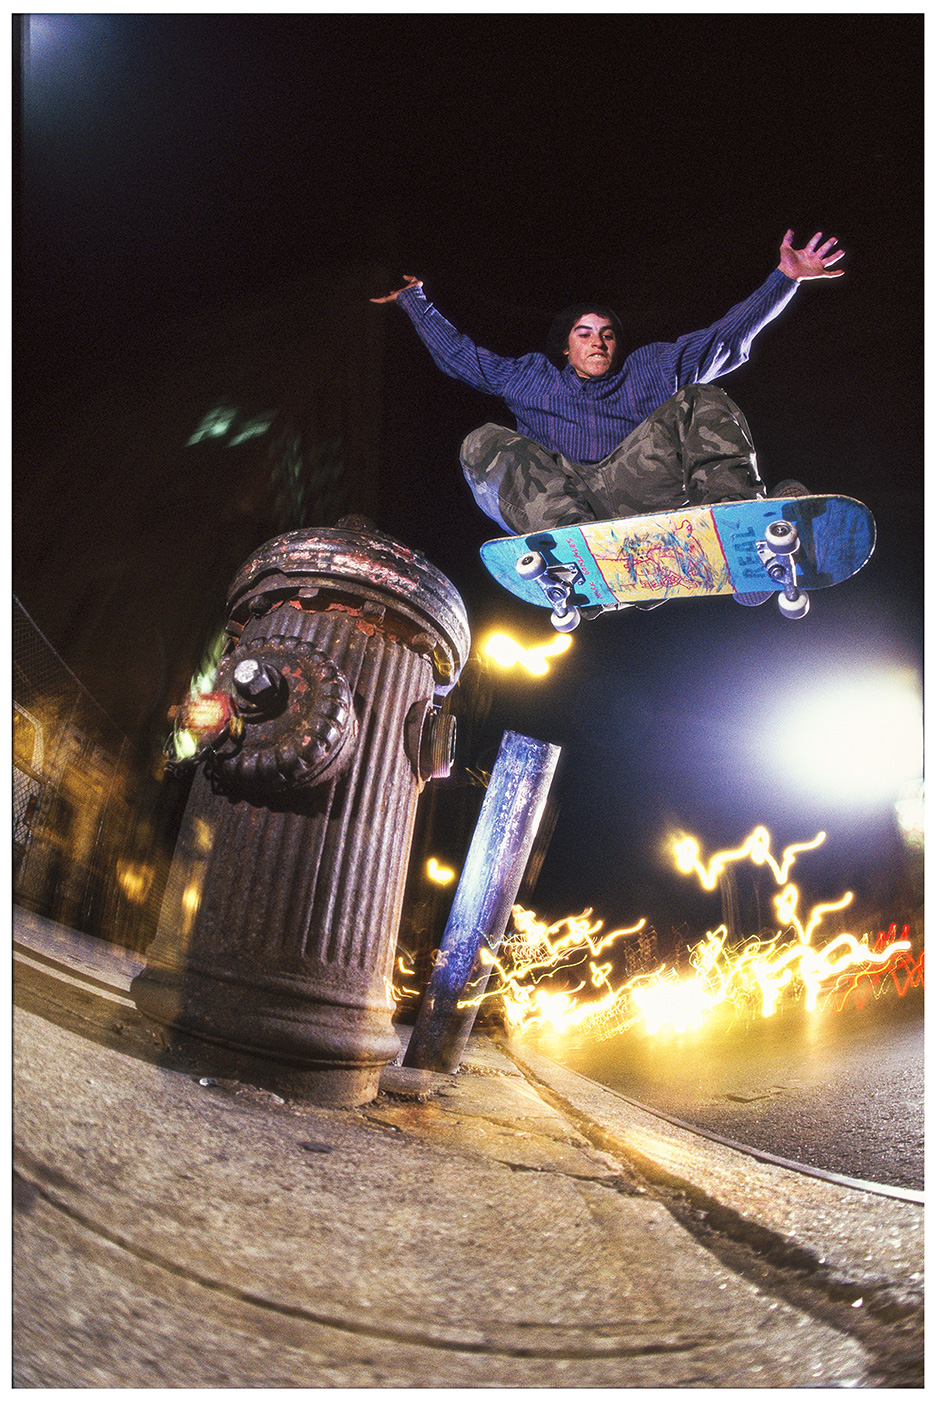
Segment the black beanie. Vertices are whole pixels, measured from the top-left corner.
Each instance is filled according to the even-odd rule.
[[[570,333],[580,318],[587,314],[595,314],[609,321],[614,330],[617,341],[615,364],[623,357],[623,328],[618,316],[609,308],[599,303],[583,303],[567,307],[555,317],[549,330],[546,347],[547,355],[554,360],[564,360]]]

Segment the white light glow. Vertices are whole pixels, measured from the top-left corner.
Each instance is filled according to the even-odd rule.
[[[784,701],[786,725],[781,751],[788,774],[808,788],[836,799],[861,802],[895,799],[923,774],[923,713],[919,687],[915,676],[901,671],[868,675],[840,681],[816,696],[802,698],[794,691]]]

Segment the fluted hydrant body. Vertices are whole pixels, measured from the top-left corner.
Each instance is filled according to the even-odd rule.
[[[235,699],[241,730],[214,750],[194,780],[174,859],[157,935],[132,992],[140,1008],[163,1023],[241,1057],[269,1067],[312,1099],[327,1105],[358,1105],[376,1096],[380,1071],[400,1050],[392,1025],[391,979],[418,795],[426,780],[448,773],[453,752],[453,717],[439,706],[467,659],[469,634],[464,607],[450,583],[421,556],[356,520],[329,530],[289,533],[266,544],[240,571],[228,596],[229,644],[215,684]]]

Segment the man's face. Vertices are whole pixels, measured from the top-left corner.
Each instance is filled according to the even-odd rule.
[[[612,324],[600,315],[591,313],[580,318],[570,332],[566,353],[569,362],[578,376],[585,379],[603,376],[610,370],[616,348],[616,337]]]

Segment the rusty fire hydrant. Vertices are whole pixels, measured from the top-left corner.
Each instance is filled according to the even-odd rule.
[[[326,1105],[358,1105],[375,1097],[381,1070],[400,1050],[392,1025],[391,977],[418,795],[426,781],[448,774],[454,753],[454,719],[441,703],[456,682],[470,650],[466,610],[452,585],[422,557],[358,519],[345,519],[337,528],[289,533],[267,543],[242,567],[229,592],[226,648],[215,685],[231,720],[202,758],[183,821],[157,932],[131,992],[141,1010],[177,1031],[207,1042],[234,1072],[271,1079]]]

